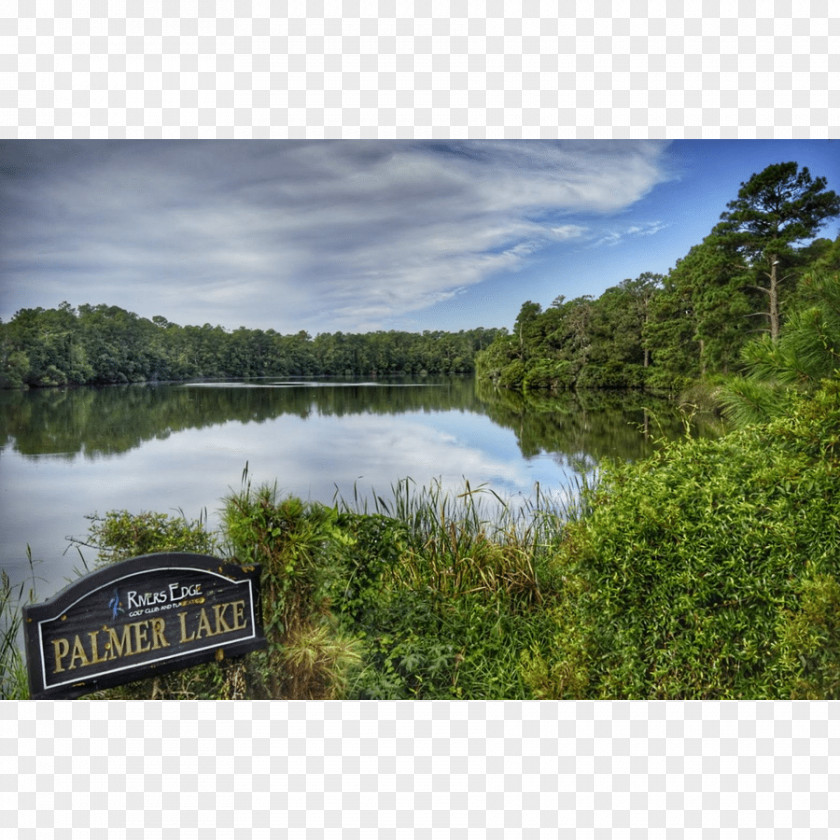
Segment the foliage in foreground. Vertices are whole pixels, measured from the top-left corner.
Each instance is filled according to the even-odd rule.
[[[483,492],[470,490],[454,499],[438,487],[417,489],[407,480],[394,489],[391,502],[375,497],[375,512],[353,510],[345,503],[332,507],[279,496],[272,486],[251,487],[246,477],[241,490],[225,499],[221,535],[208,535],[201,523],[164,515],[118,511],[93,519],[90,542],[99,546],[99,562],[113,562],[146,550],[206,550],[218,536],[217,550],[242,563],[261,564],[264,626],[269,647],[236,662],[210,663],[98,693],[96,697],[329,699],[522,698],[532,697],[519,668],[520,653],[552,630],[550,606],[559,592],[547,564],[547,548],[555,541],[560,518],[543,497],[519,515],[493,504],[488,512],[482,509]]]
[[[755,699],[840,698],[840,385],[834,381],[811,397],[795,400],[790,417],[733,432],[720,440],[669,444],[647,461],[634,465],[608,464],[591,499],[591,514],[567,528],[556,557],[566,583],[553,635],[523,656],[535,693],[543,697]]]
[[[20,593],[15,594],[15,590],[5,570],[0,570],[0,700],[9,699],[23,699],[28,696],[27,679],[22,655],[18,647],[17,637],[20,629],[21,615],[18,605]]]
[[[351,696],[367,699],[427,698],[524,699],[531,696],[518,666],[520,652],[550,630],[550,606],[558,595],[557,584],[548,566],[549,550],[561,526],[557,503],[539,498],[530,506],[516,511],[502,505],[491,514],[481,504],[492,499],[467,485],[465,494],[453,499],[437,487],[417,489],[405,481],[396,488],[392,504],[379,501],[376,515],[345,512],[339,518],[354,539],[347,569],[353,585],[346,589],[339,609],[344,625],[364,640],[363,664],[350,685]]]
[[[227,499],[223,526],[237,560],[263,565],[263,608],[269,651],[250,656],[253,669],[262,675],[267,697],[391,699],[472,697],[520,698],[528,695],[517,668],[519,652],[544,630],[543,590],[551,586],[540,579],[539,567],[548,519],[538,526],[536,518],[524,527],[510,514],[488,521],[470,488],[457,500],[435,488],[416,490],[408,481],[394,489],[392,502],[375,497],[375,512],[360,512],[344,504],[329,507],[292,498],[278,499],[275,488],[247,486]]]
[[[388,501],[375,496],[372,512],[358,502],[328,506],[279,496],[274,488],[244,486],[225,500],[222,534],[207,534],[202,523],[162,515],[111,513],[91,526],[106,561],[152,550],[217,550],[244,563],[260,562],[263,570],[263,612],[269,648],[234,662],[212,663],[101,693],[105,697],[307,698],[720,699],[840,698],[840,382],[834,379],[812,393],[790,396],[788,414],[765,424],[745,427],[715,440],[686,440],[664,444],[653,456],[632,464],[605,463],[595,486],[583,488],[583,504],[572,509],[541,499],[517,512],[496,505],[491,493],[468,488],[459,498],[402,481]]]
[[[340,549],[345,540],[337,525],[334,510],[316,503],[307,504],[294,497],[279,500],[276,489],[265,485],[254,491],[246,479],[243,489],[226,500],[223,516],[223,526],[232,552],[239,563],[260,563],[264,624],[268,650],[250,655],[250,669],[261,694],[272,698],[331,699],[344,693],[348,669],[359,660],[358,642],[342,631],[330,608],[330,594],[342,576]]]

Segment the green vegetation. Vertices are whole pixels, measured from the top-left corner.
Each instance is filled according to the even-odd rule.
[[[826,188],[826,181],[791,162],[773,165],[748,179],[710,234],[671,269],[667,276],[646,273],[606,290],[600,297],[556,298],[546,310],[532,300],[523,303],[511,334],[502,334],[475,358],[479,380],[524,392],[537,390],[640,389],[678,393],[699,381],[741,372],[741,352],[759,332],[767,332],[769,342],[776,344],[786,317],[802,304],[803,286],[796,281],[809,273],[831,273],[840,270],[840,239],[811,239],[826,221],[840,215],[840,197]]]
[[[24,594],[29,583],[26,601],[34,601],[35,581],[31,555],[28,554],[30,569],[33,569],[31,580],[22,582],[17,585],[13,585],[6,571],[0,569],[0,700],[11,699],[24,699],[29,697],[27,673],[23,655],[19,647],[22,617],[19,606],[24,602]]]
[[[745,184],[721,226],[664,279],[646,275],[595,300],[559,301],[544,314],[536,304],[524,305],[513,334],[496,340],[479,358],[480,376],[526,392],[495,404],[502,421],[514,426],[526,399],[531,412],[561,419],[549,432],[575,439],[575,425],[562,423],[563,403],[535,393],[548,388],[685,386],[709,374],[735,429],[714,438],[698,438],[660,439],[658,448],[635,462],[615,462],[597,450],[598,477],[565,507],[540,495],[523,509],[508,508],[489,489],[467,487],[457,498],[403,481],[385,498],[338,500],[331,506],[278,496],[274,487],[252,488],[245,472],[242,489],[226,498],[220,534],[207,533],[204,523],[146,513],[111,512],[90,527],[102,561],[155,550],[212,550],[263,569],[263,612],[269,647],[242,660],[203,666],[105,693],[122,697],[709,699],[840,699],[840,282],[838,241],[792,247],[832,207],[819,180],[784,165]],[[750,335],[742,326],[750,308],[745,277],[761,288],[767,336]],[[4,677],[20,666],[7,644],[2,648],[3,692],[19,697],[19,679]],[[17,631],[7,582],[0,601],[6,640]],[[731,274],[729,256],[738,256],[741,274]]]
[[[331,507],[278,498],[270,488],[244,489],[227,500],[224,528],[228,547],[242,562],[260,562],[265,570],[264,613],[272,642],[268,653],[249,656],[242,680],[256,696],[390,698],[672,698],[725,699],[840,698],[840,378],[838,368],[840,278],[820,276],[803,279],[802,304],[783,326],[777,341],[757,337],[743,352],[757,388],[767,388],[767,420],[755,424],[737,410],[737,379],[730,382],[730,409],[741,426],[718,438],[663,441],[653,454],[635,463],[601,460],[597,482],[582,489],[579,505],[563,510],[540,499],[517,515],[505,507],[482,510],[493,494],[469,489],[458,499],[402,482],[389,501],[376,497],[372,513],[357,500]]]
[[[332,506],[279,497],[273,487],[252,488],[245,475],[242,490],[226,498],[221,536],[222,552],[245,564],[261,564],[264,628],[270,646],[239,661],[208,664],[101,692],[96,697],[228,697],[320,699],[341,698],[383,699],[442,698],[524,698],[530,696],[518,664],[521,653],[552,629],[550,606],[559,589],[548,566],[548,549],[555,539],[561,516],[542,503],[518,514],[498,505],[497,497],[469,489],[455,500],[435,488],[417,490],[409,481],[394,488],[392,501],[374,497],[375,512],[359,511],[342,502]],[[127,548],[134,534],[146,550],[157,539],[156,550],[202,550],[216,538],[204,531],[202,524],[160,514],[131,516],[117,510],[93,521],[90,544],[99,540],[99,561],[111,562],[139,552]],[[485,494],[495,513],[481,512]]]
[[[18,635],[20,631],[21,615],[17,605],[20,599],[16,594],[5,570],[0,570],[0,700],[9,699],[20,699],[28,696],[27,681],[22,654],[18,647]]]
[[[115,511],[91,523],[91,539],[105,562],[151,550],[213,550],[263,568],[263,613],[270,648],[235,661],[208,664],[100,693],[97,697],[249,698],[706,698],[840,698],[840,380],[836,375],[813,391],[787,393],[785,414],[769,422],[745,426],[719,438],[663,443],[653,455],[633,464],[602,461],[597,482],[582,489],[579,505],[564,508],[539,497],[520,512],[501,506],[489,490],[469,488],[457,498],[403,481],[387,499],[340,501],[332,506],[279,497],[273,488],[244,486],[226,499],[221,533],[208,534],[203,523],[155,514]],[[20,697],[20,680],[12,680],[5,693]]]
[[[209,378],[239,378],[269,376],[379,376],[472,373],[475,353],[488,346],[499,331],[481,328],[455,333],[428,330],[420,334],[393,331],[364,334],[323,333],[313,339],[305,332],[283,336],[272,330],[240,328],[230,333],[220,326],[179,326],[158,315],[149,320],[115,306],[85,304],[76,309],[64,301],[55,309],[20,309],[8,323],[0,323],[0,388],[41,387],[90,384],[96,385]]]
[[[730,417],[741,424],[764,421],[787,414],[790,409],[789,398],[795,394],[810,394],[819,388],[821,383],[835,376],[840,364],[840,281],[837,274],[833,275],[806,275],[802,282],[798,306],[786,323],[779,338],[775,342],[767,335],[746,345],[742,353],[745,376],[726,380],[719,397]]]
[[[840,575],[840,449],[840,387],[836,381],[809,398],[793,399],[791,415],[762,426],[750,426],[715,441],[691,441],[670,445],[638,465],[605,464],[598,488],[589,495],[590,515],[567,528],[555,557],[565,579],[565,593],[552,640],[537,645],[525,658],[538,676],[541,696],[613,698],[775,698],[840,696],[840,602],[837,598]]]

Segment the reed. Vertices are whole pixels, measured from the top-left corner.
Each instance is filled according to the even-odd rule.
[[[0,699],[28,699],[29,695],[28,680],[25,663],[20,647],[22,616],[21,606],[26,602],[34,602],[35,596],[36,579],[31,551],[27,544],[27,555],[30,571],[29,579],[16,585],[12,583],[6,571],[0,569]]]
[[[440,480],[422,487],[409,477],[391,487],[390,497],[377,494],[362,499],[355,487],[352,500],[336,499],[336,506],[347,519],[379,517],[383,523],[372,550],[356,544],[357,572],[369,594],[354,596],[365,607],[353,613],[350,627],[366,640],[362,667],[348,686],[348,695],[363,698],[525,698],[534,696],[523,679],[521,654],[549,629],[550,610],[558,597],[559,581],[552,558],[567,523],[579,513],[576,500],[584,481],[561,494],[545,494],[538,485],[531,497],[505,499],[488,486],[473,487],[467,480],[457,492],[446,488]]]

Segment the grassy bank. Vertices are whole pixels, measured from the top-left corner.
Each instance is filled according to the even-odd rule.
[[[596,485],[582,490],[580,504],[569,508],[539,495],[522,508],[505,507],[489,490],[469,488],[457,496],[402,481],[387,498],[338,500],[331,506],[280,497],[273,487],[252,487],[245,476],[241,490],[225,499],[221,531],[209,534],[204,523],[161,514],[114,512],[92,522],[89,542],[98,546],[100,563],[155,550],[211,551],[246,563],[259,562],[263,572],[263,612],[269,648],[238,661],[202,666],[102,693],[107,697],[430,698],[701,698],[712,699],[839,698],[840,690],[840,387],[835,382],[808,396],[793,397],[784,418],[734,431],[716,440],[687,440],[663,445],[654,456],[634,464],[604,463]]]
[[[533,650],[531,660],[552,683],[552,696],[611,698],[837,698],[840,693],[840,390],[836,383],[810,396],[792,400],[790,415],[767,424],[750,426],[715,441],[692,441],[664,447],[656,456],[636,465],[606,465],[599,486],[592,495],[590,515],[567,528],[552,558],[563,573],[564,588],[554,636]]]

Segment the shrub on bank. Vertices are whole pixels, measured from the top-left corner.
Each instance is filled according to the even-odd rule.
[[[797,398],[791,415],[769,424],[738,430],[717,441],[697,440],[667,445],[643,463],[605,465],[599,485],[590,496],[591,513],[567,528],[555,558],[566,583],[554,633],[522,655],[533,692],[544,697],[760,699],[840,696],[840,385],[832,382],[811,398]]]
[[[792,396],[789,414],[770,423],[743,428],[715,440],[687,440],[663,445],[653,456],[632,464],[606,463],[579,508],[560,512],[540,500],[516,514],[505,507],[481,510],[482,491],[468,490],[459,497],[401,482],[389,503],[376,496],[375,512],[279,498],[273,488],[245,486],[225,501],[222,534],[208,534],[203,523],[157,514],[112,513],[94,521],[90,532],[103,560],[113,560],[149,551],[214,549],[263,568],[263,613],[269,648],[233,662],[211,663],[100,693],[105,697],[304,698],[465,698],[740,699],[840,698],[840,383],[835,382],[808,396]]]
[[[413,491],[403,482],[397,492],[391,515],[344,513],[341,521],[353,540],[349,547],[346,581],[351,582],[349,601],[339,609],[346,628],[363,640],[363,662],[348,686],[348,696],[364,699],[523,699],[531,696],[519,668],[519,652],[550,629],[550,607],[558,593],[556,583],[546,571],[547,551],[559,528],[559,517],[549,506],[537,503],[531,509],[515,512],[503,506],[488,517],[481,509],[482,491],[468,491],[457,498],[448,497],[436,487]]]

